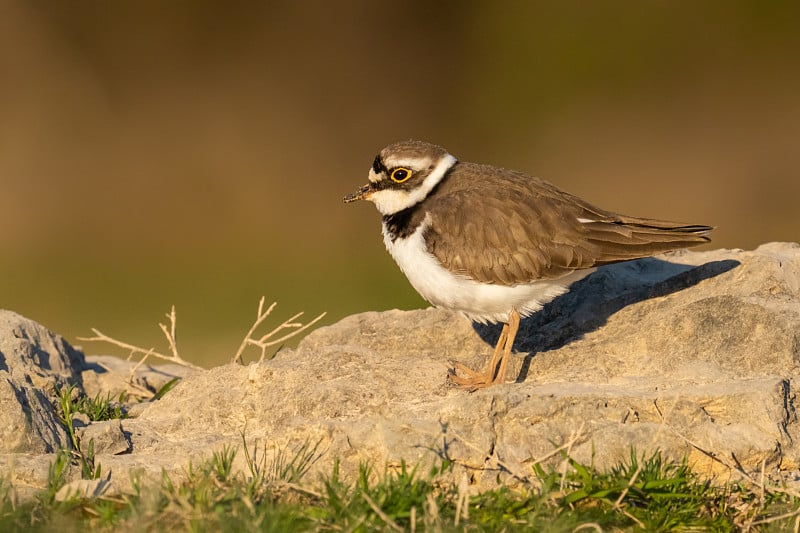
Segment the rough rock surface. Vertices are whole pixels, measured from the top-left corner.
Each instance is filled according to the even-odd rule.
[[[55,399],[55,390],[71,383],[80,384],[81,373],[85,365],[83,354],[72,347],[60,336],[51,332],[41,325],[10,311],[3,311],[0,315],[0,412],[3,420],[0,426],[0,453],[50,453],[66,445],[66,433],[57,419],[52,404]]]
[[[377,466],[400,462],[429,462],[446,455],[480,487],[492,485],[498,473],[525,476],[532,462],[550,457],[562,445],[574,459],[604,467],[629,457],[631,447],[644,454],[658,449],[675,458],[687,456],[700,472],[726,478],[738,471],[782,473],[785,478],[797,477],[800,459],[795,398],[800,366],[800,244],[770,243],[753,251],[727,250],[676,253],[602,268],[522,324],[511,371],[517,382],[469,393],[450,386],[445,378],[454,360],[476,368],[484,364],[500,328],[474,325],[456,313],[435,309],[362,313],[312,332],[293,350],[283,350],[273,360],[244,366],[227,365],[188,376],[162,399],[146,405],[137,417],[83,428],[102,444],[97,456],[117,488],[135,470],[156,480],[163,469],[178,474],[191,458],[205,457],[224,445],[240,445],[243,433],[269,456],[285,449],[299,450],[305,442],[316,447],[315,471],[329,474],[334,457],[340,459],[343,476],[354,475],[360,462],[368,461]],[[31,484],[38,467],[20,461],[31,474],[29,479],[14,471],[12,481]],[[0,455],[0,469],[9,469],[18,454]],[[99,383],[86,369],[81,382]],[[3,367],[0,379],[14,372]],[[26,439],[40,439],[32,429]]]

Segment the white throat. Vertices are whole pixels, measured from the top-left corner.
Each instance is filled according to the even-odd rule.
[[[447,153],[436,165],[432,172],[427,176],[419,187],[408,191],[386,189],[374,192],[370,195],[369,200],[373,202],[382,215],[390,215],[399,212],[412,206],[422,201],[444,177],[446,174],[457,162],[456,158]],[[372,182],[372,170],[369,177]]]

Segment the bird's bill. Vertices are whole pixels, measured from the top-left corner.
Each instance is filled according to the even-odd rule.
[[[371,186],[368,184],[363,186],[357,191],[344,197],[344,203],[348,203],[359,200],[367,199],[371,191]]]

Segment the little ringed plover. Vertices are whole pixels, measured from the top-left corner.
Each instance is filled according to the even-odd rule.
[[[457,385],[472,390],[505,382],[506,369],[521,317],[531,315],[600,265],[635,259],[708,242],[712,227],[626,216],[603,210],[545,181],[520,172],[483,164],[460,162],[440,146],[413,140],[388,145],[376,156],[369,172],[369,183],[344,198],[345,203],[363,199],[373,202],[382,215],[382,233],[387,249],[419,294],[434,306],[457,310],[476,322],[505,324],[490,361],[480,372],[459,364],[449,378]]]

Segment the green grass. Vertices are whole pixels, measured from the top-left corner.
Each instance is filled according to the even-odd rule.
[[[362,465],[357,481],[347,483],[340,479],[338,462],[323,480],[309,480],[306,475],[310,464],[320,455],[315,445],[309,443],[296,450],[267,454],[267,450],[249,449],[246,444],[238,448],[227,446],[199,464],[189,464],[179,482],[164,473],[160,485],[145,487],[135,478],[129,495],[56,501],[55,494],[64,483],[66,470],[77,466],[68,453],[59,453],[51,468],[48,486],[34,499],[22,504],[15,502],[7,482],[0,483],[0,531],[75,531],[88,529],[99,531],[357,531],[650,531],[780,531],[793,528],[800,515],[800,499],[785,490],[735,483],[719,486],[700,480],[684,462],[668,462],[659,453],[643,459],[632,452],[629,459],[604,472],[564,456],[562,465],[550,468],[538,465],[532,469],[530,480],[516,487],[503,484],[479,494],[470,494],[466,487],[451,482],[454,465],[446,461],[424,472],[403,463],[378,475],[370,466]],[[236,455],[243,452],[247,467],[242,471],[233,468]]]
[[[122,394],[116,404],[112,402],[110,396],[103,398],[98,395],[94,399],[79,393],[73,384],[63,389],[56,390],[59,401],[58,406],[59,410],[58,415],[60,421],[67,431],[70,441],[71,447],[69,451],[64,450],[59,454],[56,464],[62,460],[62,455],[68,455],[72,457],[72,462],[80,465],[82,479],[100,479],[102,470],[101,465],[95,461],[94,440],[90,439],[88,443],[82,443],[74,425],[74,416],[80,414],[87,416],[90,421],[101,421],[125,417],[121,405],[123,399]],[[51,474],[51,485],[55,485],[62,476],[56,476],[55,480]],[[63,471],[64,467],[59,465],[59,472]]]

